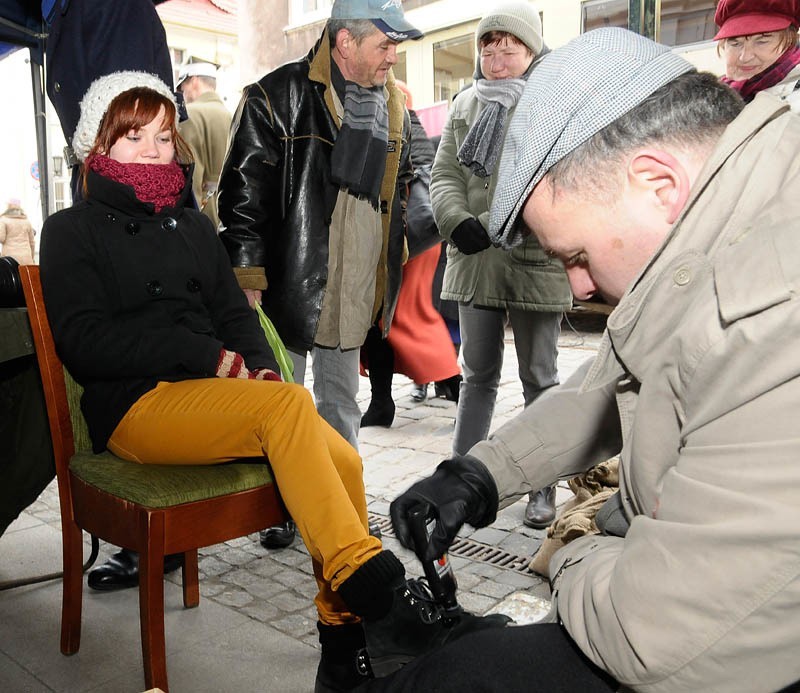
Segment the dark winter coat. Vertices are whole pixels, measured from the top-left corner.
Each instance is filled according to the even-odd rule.
[[[232,126],[230,148],[219,180],[218,213],[224,229],[221,235],[235,269],[259,268],[253,284],[247,285],[253,273],[237,271],[244,288],[264,288],[262,269],[266,275],[266,289],[261,300],[286,345],[296,350],[308,350],[313,346],[328,279],[330,224],[340,188],[331,179],[331,153],[340,127],[330,79],[331,57],[327,32],[304,59],[284,65],[246,88]],[[403,208],[411,172],[408,160],[409,123],[402,93],[395,86],[391,72],[387,80],[389,120],[389,149],[381,191],[383,243],[376,279],[374,318],[382,307],[383,324],[388,331],[399,290],[404,250]]]
[[[49,217],[44,224],[40,254],[43,291],[58,353],[71,374],[85,389],[81,404],[96,453],[105,449],[108,438],[133,403],[159,382],[214,377],[221,347],[242,353],[249,368],[266,367],[278,370],[259,324],[236,281],[226,252],[207,217],[183,206],[192,188],[188,182],[176,207],[154,212],[153,205],[137,200],[132,189],[90,172],[88,178],[88,199]]]

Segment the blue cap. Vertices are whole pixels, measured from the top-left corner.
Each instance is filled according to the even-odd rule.
[[[401,0],[335,0],[331,12],[331,18],[343,20],[356,19],[367,19],[372,21],[378,29],[391,39],[398,42],[410,39],[414,40],[422,38],[423,34],[406,20],[403,12]]]

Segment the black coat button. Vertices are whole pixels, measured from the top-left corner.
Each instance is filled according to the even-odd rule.
[[[109,212],[106,215],[107,220],[111,222],[115,222],[116,220],[116,218],[114,214]]]
[[[130,221],[126,223],[125,229],[129,235],[135,235],[139,232],[140,228],[140,224],[134,221]]]
[[[147,282],[146,287],[149,294],[154,297],[161,296],[163,293],[163,287],[158,280],[154,280]]]
[[[173,231],[177,228],[177,223],[175,219],[171,217],[167,217],[162,221],[161,225],[163,230],[168,231]]]
[[[382,214],[387,214],[388,212],[388,203],[386,200],[382,200],[380,204],[380,209]]]
[[[194,293],[198,293],[201,289],[201,282],[194,278],[190,278],[187,282],[186,286],[189,292]]]

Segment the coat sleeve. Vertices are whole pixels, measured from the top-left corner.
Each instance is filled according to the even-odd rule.
[[[267,241],[272,231],[282,218],[280,211],[282,152],[279,139],[275,133],[272,115],[265,92],[256,84],[246,88],[232,123],[230,146],[220,175],[218,198],[218,211],[223,229],[221,237],[234,268],[259,268],[263,276],[264,261]],[[267,283],[262,279],[263,286],[242,286],[246,288],[265,289]],[[252,276],[249,272],[237,272],[237,276]]]
[[[454,104],[443,129],[439,146],[432,169],[430,191],[432,207],[437,226],[442,237],[449,241],[453,230],[462,222],[474,216],[469,209],[467,192],[468,172],[457,160],[457,143],[454,131],[455,120],[454,113],[456,112]],[[458,121],[465,125],[465,120]]]
[[[476,444],[468,453],[483,462],[491,472],[498,487],[501,507],[507,506],[526,493],[538,490],[557,481],[583,472],[618,453],[621,447],[620,423],[614,397],[614,383],[585,392],[580,392],[580,387],[592,362],[589,360],[561,385],[549,389],[522,411],[519,415],[492,434],[489,439]]]
[[[111,312],[109,298],[117,288],[108,281],[98,253],[89,234],[82,227],[80,210],[66,210],[47,219],[43,229],[40,257],[42,284],[48,315],[58,352],[67,367],[77,379],[90,378],[94,380],[164,376],[168,374],[209,376],[214,375],[222,342],[212,336],[197,333],[181,325],[164,325],[148,328]]]
[[[800,546],[797,529],[800,524],[800,445],[796,416],[800,393],[800,370],[793,345],[800,336],[800,302],[795,298],[731,324],[687,373],[685,388],[675,408],[684,419],[675,461],[661,478],[656,507],[651,512],[634,517],[626,537],[583,537],[556,552],[549,566],[561,620],[582,651],[621,682],[637,690],[668,693],[681,690],[728,691],[777,690],[800,678],[796,654],[800,646]],[[630,460],[630,477],[648,474],[646,460]],[[742,287],[740,263],[733,282]]]
[[[216,265],[217,283],[209,309],[214,323],[215,333],[222,341],[225,348],[237,352],[244,357],[246,366],[250,369],[267,368],[279,373],[279,367],[266,339],[255,312],[249,305],[233,273],[227,253],[220,240],[214,234],[213,243],[216,253]]]

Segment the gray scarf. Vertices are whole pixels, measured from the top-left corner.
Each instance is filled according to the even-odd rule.
[[[515,106],[519,99],[526,83],[526,79],[518,78],[497,80],[477,79],[473,85],[478,99],[484,106],[465,138],[457,154],[458,161],[469,168],[476,175],[482,178],[491,177],[501,152],[504,125],[509,110]]]
[[[381,188],[388,151],[388,108],[383,86],[366,88],[344,79],[334,60],[331,60],[331,76],[332,84],[343,105],[344,112],[341,127],[335,141],[331,157],[331,179],[339,188],[360,199],[367,199],[375,210],[379,209]]]

